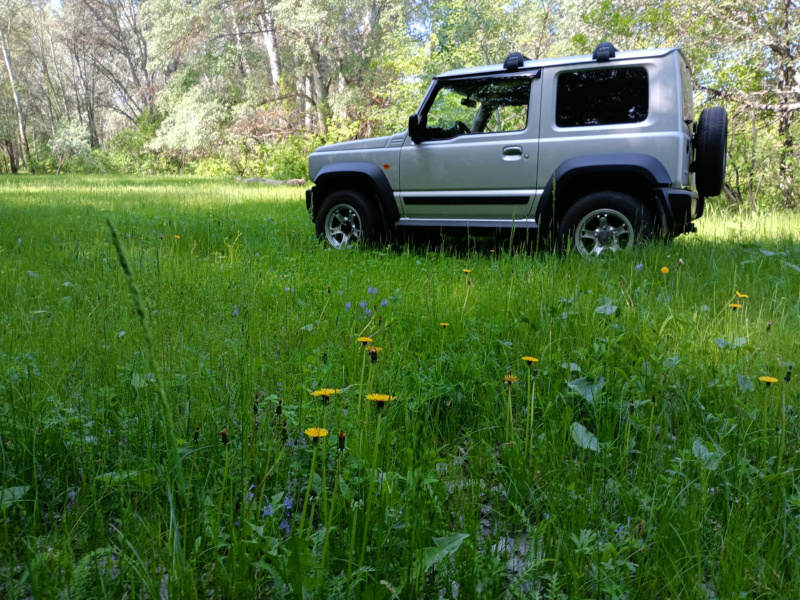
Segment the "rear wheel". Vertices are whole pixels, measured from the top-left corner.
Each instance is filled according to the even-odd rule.
[[[377,210],[365,195],[355,190],[340,190],[331,193],[325,198],[316,214],[315,224],[317,236],[321,239],[325,239],[331,246],[338,250],[375,239],[378,232],[378,217]]]
[[[619,251],[649,240],[653,234],[653,216],[645,206],[631,195],[615,191],[593,192],[585,196],[568,209],[561,221],[557,237],[559,247],[564,250],[573,250],[583,255],[590,256]]]

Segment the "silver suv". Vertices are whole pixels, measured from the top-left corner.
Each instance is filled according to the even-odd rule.
[[[657,235],[668,237],[695,230],[692,221],[702,216],[705,198],[721,193],[726,163],[727,115],[723,107],[706,108],[694,122],[690,67],[680,49],[617,52],[611,43],[601,43],[591,55],[532,61],[514,52],[500,65],[460,69],[435,76],[416,114],[410,116],[408,130],[390,136],[339,143],[318,148],[309,158],[309,174],[315,185],[306,195],[306,204],[319,236],[336,248],[385,237],[399,230],[414,229],[483,234],[515,229],[538,233],[562,248],[570,248],[589,255],[628,247]]]

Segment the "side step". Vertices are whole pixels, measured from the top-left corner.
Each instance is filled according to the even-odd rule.
[[[527,230],[538,230],[538,225],[535,219],[446,219],[424,218],[403,218],[397,220],[396,227],[404,229],[447,229],[470,230],[510,230],[514,229]]]

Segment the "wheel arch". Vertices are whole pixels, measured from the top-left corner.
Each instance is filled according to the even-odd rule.
[[[607,190],[620,191],[631,195],[643,203],[658,220],[663,232],[671,218],[670,208],[664,196],[664,190],[672,184],[669,175],[662,163],[652,156],[643,154],[611,154],[607,155],[593,155],[573,158],[561,163],[549,180],[535,209],[535,217],[542,231],[553,233],[569,208],[581,198],[590,193]]]
[[[392,188],[382,170],[375,164],[363,162],[343,162],[326,165],[321,168],[316,177],[309,208],[312,220],[316,219],[316,211],[330,192],[346,189],[353,189],[375,198],[384,226],[389,229],[394,226],[400,217]]]

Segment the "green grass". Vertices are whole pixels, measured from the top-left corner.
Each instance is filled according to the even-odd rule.
[[[0,179],[0,489],[0,596],[12,599],[129,597],[212,598],[531,598],[796,598],[800,584],[800,509],[798,384],[781,380],[800,353],[800,218],[794,214],[708,216],[698,222],[700,233],[595,260],[526,251],[524,245],[489,239],[338,252],[317,243],[300,191],[189,178],[9,177]],[[150,320],[151,350],[106,222],[108,218],[120,236]],[[369,335],[382,350],[374,364],[355,338]],[[309,393],[324,386],[341,389],[326,407]],[[398,396],[381,411],[364,397],[369,392]],[[302,431],[324,424],[330,435],[315,446]],[[737,290],[749,296],[738,311],[729,308]],[[538,357],[536,376],[520,358]],[[345,452],[337,451],[339,429],[347,433]],[[765,374],[781,379],[769,387],[756,379]],[[174,421],[175,446],[165,428]],[[509,371],[520,381],[503,383]]]

